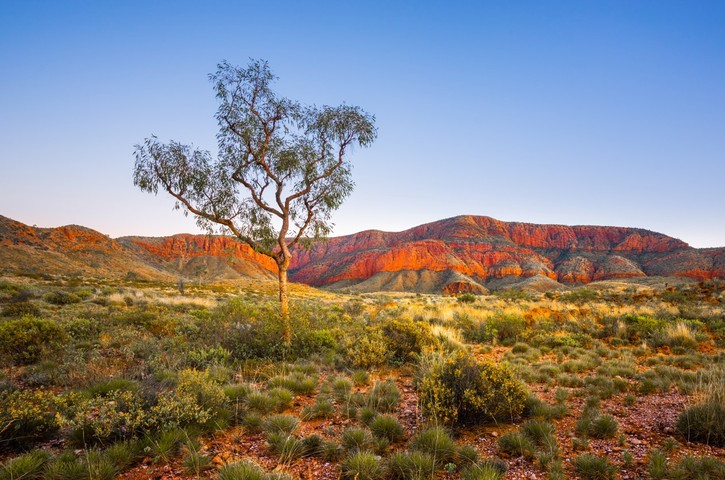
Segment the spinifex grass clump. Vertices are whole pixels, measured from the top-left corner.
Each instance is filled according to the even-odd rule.
[[[454,441],[443,427],[432,427],[422,431],[415,436],[411,442],[410,446],[411,450],[422,452],[431,456],[438,467],[442,467],[446,464],[455,460],[456,450],[456,446]]]

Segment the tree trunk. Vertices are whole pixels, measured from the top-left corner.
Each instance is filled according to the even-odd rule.
[[[289,261],[286,261],[278,265],[279,291],[280,310],[283,327],[283,337],[284,345],[288,347],[291,345],[291,329],[288,300],[288,291],[287,270]]]

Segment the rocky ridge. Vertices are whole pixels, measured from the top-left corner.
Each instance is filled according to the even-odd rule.
[[[418,226],[401,232],[366,231],[318,243],[308,250],[294,249],[290,273],[290,280],[315,286],[348,289],[352,291],[409,291],[456,294],[469,292],[478,293],[507,286],[544,290],[559,288],[564,284],[584,284],[601,280],[642,278],[647,276],[691,278],[697,280],[725,277],[725,248],[696,249],[677,239],[642,229],[617,227],[542,225],[501,221],[482,216],[460,216]],[[270,280],[276,276],[276,266],[272,260],[255,252],[245,244],[231,237],[180,234],[168,237],[123,237],[115,240],[93,230],[82,227],[36,228],[0,216],[0,273],[76,273],[114,278],[131,275],[143,278],[171,279],[180,276],[206,281],[239,278]]]

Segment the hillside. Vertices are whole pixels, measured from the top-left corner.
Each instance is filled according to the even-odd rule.
[[[641,229],[616,227],[544,225],[499,221],[485,216],[459,216],[419,226],[400,232],[366,231],[321,242],[309,250],[294,249],[290,280],[318,287],[341,288],[357,291],[401,291],[443,293],[483,292],[504,287],[514,287],[542,290],[561,288],[566,284],[583,284],[603,280],[656,277],[684,277],[699,280],[725,277],[725,248],[695,249],[679,239]],[[187,278],[206,281],[230,279],[274,280],[276,273],[275,263],[231,237],[182,234],[166,237],[123,237],[115,240],[86,227],[37,228],[0,216],[0,273],[81,275],[109,278],[129,277],[159,279]]]
[[[677,239],[642,229],[614,227],[543,225],[504,222],[481,216],[460,216],[423,225],[401,232],[368,231],[337,238],[319,244],[309,251],[296,250],[291,276],[296,281],[318,286],[344,287],[364,291],[381,289],[398,290],[458,292],[476,292],[522,281],[536,289],[555,288],[557,284],[588,283],[593,281],[654,276],[681,276],[700,280],[725,276],[725,249],[696,249]]]

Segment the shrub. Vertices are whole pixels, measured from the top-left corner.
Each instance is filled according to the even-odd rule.
[[[0,466],[0,480],[15,480],[19,479],[37,480],[44,479],[43,470],[51,456],[46,452],[41,450],[36,450],[31,452],[9,460]]]
[[[281,433],[286,435],[290,435],[296,430],[299,425],[299,419],[290,415],[275,415],[264,420],[263,424],[263,428],[268,434],[277,433]]]
[[[465,293],[458,296],[457,299],[458,302],[463,304],[468,303],[473,303],[476,301],[476,297],[474,294],[470,293]]]
[[[310,420],[320,418],[331,418],[334,414],[334,404],[328,399],[320,396],[316,400],[314,404],[304,407],[301,412],[301,417],[305,420]]]
[[[341,444],[346,450],[351,451],[365,450],[371,447],[373,443],[371,432],[367,429],[351,427],[342,432],[341,439]]]
[[[725,478],[725,463],[715,458],[706,456],[698,457],[685,456],[681,458],[675,467],[671,470],[670,477],[674,480],[687,480],[691,479],[704,480],[720,480]]]
[[[275,410],[282,411],[289,407],[292,404],[294,397],[293,393],[289,390],[285,388],[281,387],[276,387],[268,390],[267,395],[274,401],[275,405]]]
[[[143,450],[141,441],[137,440],[133,441],[123,441],[114,443],[103,452],[104,457],[114,465],[120,471],[124,470],[131,466],[142,458]]]
[[[87,389],[88,394],[92,396],[106,396],[115,391],[120,391],[137,392],[139,387],[136,381],[120,378],[116,378],[102,381],[92,386]]]
[[[479,456],[477,450],[471,445],[467,444],[462,446],[457,450],[456,457],[456,463],[462,466],[468,466],[477,463]]]
[[[400,423],[394,416],[388,415],[379,415],[369,425],[370,429],[375,437],[384,438],[392,442],[396,442],[402,439],[404,434],[402,425]]]
[[[535,455],[536,446],[532,440],[521,432],[515,431],[503,435],[499,438],[498,443],[499,449],[503,452],[513,457],[519,457],[523,456],[527,458],[533,458]]]
[[[432,457],[426,453],[414,451],[415,452],[397,452],[389,457],[386,467],[387,473],[387,477],[391,480],[420,480],[430,478],[435,469],[435,463]]]
[[[297,394],[309,394],[313,393],[317,385],[317,379],[312,376],[308,376],[301,373],[292,373],[294,374],[277,376],[270,378],[267,383],[268,387],[273,388],[284,388]]]
[[[354,453],[345,459],[342,464],[341,469],[342,478],[358,480],[381,480],[384,476],[384,469],[379,458],[372,453],[364,451],[359,451]]]
[[[151,410],[152,422],[164,428],[170,428],[188,426],[197,426],[205,428],[213,427],[216,422],[221,421],[221,416],[225,409],[226,399],[222,387],[213,381],[208,373],[190,369],[179,372],[179,382],[173,392],[162,392],[158,397],[158,403]]]
[[[225,465],[218,471],[218,480],[263,480],[264,476],[263,470],[255,463],[249,460],[242,461]]]
[[[329,385],[335,398],[338,402],[343,402],[347,400],[351,394],[353,386],[352,381],[346,378],[342,377],[334,377],[329,381]]]
[[[195,350],[188,353],[188,362],[191,367],[199,369],[203,369],[213,365],[226,365],[231,356],[231,352],[227,349],[223,347],[217,346],[218,347],[213,347]]]
[[[170,463],[175,455],[179,453],[182,445],[187,436],[186,432],[177,428],[162,431],[157,437],[149,438],[150,447],[149,451],[156,462]]]
[[[305,437],[301,440],[304,454],[304,456],[316,456],[322,454],[323,445],[324,441],[320,435],[313,434]]]
[[[0,355],[8,356],[15,364],[23,365],[33,363],[43,357],[52,357],[54,352],[60,349],[66,340],[65,334],[61,327],[54,321],[32,317],[24,317],[20,319],[8,320],[0,323]]]
[[[58,431],[62,421],[61,414],[67,403],[64,397],[57,396],[47,390],[23,390],[0,395],[0,439],[3,443],[7,442],[21,445],[41,440]]]
[[[577,457],[576,457],[573,463],[576,471],[583,480],[611,480],[615,478],[616,468],[604,458],[589,454],[583,454]]]
[[[589,397],[594,403],[591,407],[586,407],[581,417],[577,422],[575,429],[576,433],[581,436],[589,436],[600,439],[613,437],[617,434],[618,426],[616,420],[612,417],[608,415],[601,415],[597,409],[597,407],[600,401],[598,397]]]
[[[526,329],[526,321],[522,316],[498,313],[485,322],[485,326],[486,338],[495,339],[501,342],[514,341],[520,338]]]
[[[685,410],[679,417],[677,421],[677,428],[680,433],[690,441],[694,441],[704,443],[715,446],[725,446],[725,404],[715,401],[710,401],[693,406]]]
[[[62,306],[67,305],[79,303],[83,300],[75,294],[59,291],[46,294],[44,298],[46,302],[56,305]]]
[[[421,353],[424,347],[434,344],[435,340],[431,332],[431,328],[429,324],[409,319],[404,319],[400,318],[384,322],[381,327],[386,345],[388,350],[392,356],[392,360],[399,362],[406,362],[411,360]]]
[[[77,402],[73,415],[69,418],[68,423],[72,428],[71,438],[79,447],[91,442],[102,442],[132,437],[145,429],[149,421],[149,417],[143,409],[141,401],[133,391],[111,390],[106,395],[94,397],[86,400]]]
[[[265,393],[261,392],[251,392],[247,398],[247,405],[250,410],[259,414],[264,415],[270,413],[277,408],[277,400]]]
[[[367,369],[383,365],[387,362],[390,354],[387,343],[380,329],[372,328],[368,328],[362,336],[352,339],[346,344],[346,353],[349,360],[353,366]]]
[[[446,430],[441,427],[432,427],[422,431],[415,436],[411,442],[410,448],[415,451],[419,451],[428,454],[433,458],[436,465],[440,467],[455,460],[456,448],[455,443]]]
[[[5,306],[2,311],[2,316],[5,317],[40,316],[40,310],[37,306],[32,303],[28,301],[23,301],[21,302],[16,302]]]
[[[337,461],[341,459],[344,453],[343,447],[333,441],[323,441],[321,448],[321,452],[320,454],[323,460],[330,462]]]
[[[400,392],[393,380],[388,380],[376,384],[369,393],[366,402],[368,406],[379,412],[390,412],[396,408],[400,401]]]
[[[554,435],[554,426],[550,423],[537,420],[529,420],[520,427],[520,432],[533,441],[537,445],[546,445]]]
[[[523,384],[516,379],[509,366],[490,362],[479,363],[468,352],[456,352],[448,356],[435,358],[425,367],[418,385],[422,407],[425,414],[446,424],[474,424],[488,421],[511,420],[522,413],[527,397],[527,393]]]
[[[660,480],[666,478],[668,474],[667,458],[663,451],[658,450],[654,450],[650,454],[648,462],[648,471],[649,475],[652,480]]]
[[[289,434],[282,432],[275,432],[267,434],[267,442],[272,450],[279,455],[280,462],[287,463],[302,456],[305,452],[305,446],[301,440]]]
[[[485,463],[481,465],[473,465],[464,469],[461,474],[462,480],[498,480],[502,478],[502,473],[493,465]]]

